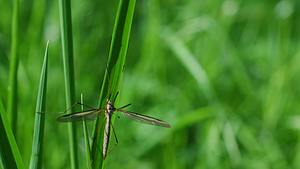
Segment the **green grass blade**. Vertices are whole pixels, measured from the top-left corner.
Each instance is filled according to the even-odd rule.
[[[71,16],[71,4],[70,0],[59,0],[60,20],[61,33],[62,47],[62,52],[64,68],[65,89],[66,99],[66,108],[72,107],[72,104],[75,103],[75,87],[74,74],[73,51],[72,29]],[[76,134],[75,126],[72,122],[68,124],[69,132],[70,158],[71,164],[71,168],[73,169],[77,169],[78,167],[78,158],[76,146],[77,145]],[[70,108],[68,113],[72,112],[72,108]]]
[[[48,54],[48,50],[49,42],[48,40],[46,47],[44,58],[43,66],[42,67],[40,79],[38,92],[35,119],[34,129],[33,140],[31,157],[30,162],[30,169],[38,169],[42,168],[43,145],[44,132],[45,120],[45,107],[46,99],[47,79],[47,74]]]
[[[209,100],[214,102],[216,99],[215,92],[212,87],[209,80],[206,72],[200,63],[196,60],[194,55],[190,52],[181,40],[177,37],[175,33],[170,30],[166,29],[162,34],[162,38],[170,48],[175,54],[175,55],[181,62],[186,68],[196,81],[200,89],[205,95],[208,99]]]
[[[0,100],[0,156],[4,169],[23,169],[23,164],[19,150],[15,140],[14,135],[11,128],[4,109],[2,102]]]
[[[18,54],[19,46],[19,27],[19,0],[13,0],[13,4],[12,25],[12,30],[11,37],[12,35],[11,48],[10,69],[9,77],[8,94],[7,112],[9,115],[10,124],[12,125],[12,129],[16,135],[17,115],[17,82],[18,68],[19,58]]]
[[[91,169],[91,163],[90,148],[89,137],[87,128],[86,123],[86,121],[84,120],[82,121],[83,125],[83,131],[85,142],[86,154],[87,162],[86,160],[87,164],[87,169]],[[81,110],[84,111],[83,102],[83,96],[81,93],[81,101],[82,105],[81,106]]]
[[[104,107],[106,99],[110,96],[115,96],[118,90],[119,84],[122,74],[125,62],[129,39],[132,22],[134,11],[135,4],[135,0],[120,0],[119,3],[117,14],[114,27],[107,66],[103,82],[99,99],[99,107]],[[99,122],[99,119],[97,119],[96,125],[94,133],[94,137],[92,149],[93,168],[102,168],[103,164],[102,151],[102,141],[104,129]]]

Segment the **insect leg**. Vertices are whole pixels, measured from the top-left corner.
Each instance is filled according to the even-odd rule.
[[[117,109],[123,109],[131,105],[132,104],[128,104],[119,108]]]
[[[118,143],[118,141],[115,131],[113,124],[111,123],[112,128],[116,142],[117,145]]]
[[[106,156],[111,153],[116,146],[117,146],[118,142],[118,140],[113,126],[111,122],[110,124],[112,127],[112,128],[114,135],[116,143],[115,143],[113,147],[110,148],[110,151],[109,149]]]
[[[113,103],[115,102],[119,93],[120,92],[117,92],[114,98]]]

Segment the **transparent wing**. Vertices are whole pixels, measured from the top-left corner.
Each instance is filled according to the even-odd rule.
[[[82,121],[83,119],[88,120],[94,120],[99,114],[100,113],[104,111],[100,109],[89,109],[91,110],[82,111],[84,112],[79,112],[68,114],[62,115],[57,118],[57,121],[61,122],[65,122]]]
[[[121,109],[117,109],[117,111],[121,112],[126,116],[131,119],[144,123],[148,124],[153,125],[169,128],[171,127],[170,124],[162,120],[154,118],[149,116],[143,115],[133,112],[126,111]]]

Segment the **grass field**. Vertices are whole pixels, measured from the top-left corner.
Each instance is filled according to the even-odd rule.
[[[32,146],[41,146],[42,150],[37,159],[45,169],[80,168],[87,168],[86,141],[83,132],[82,122],[74,123],[74,138],[70,137],[72,130],[68,124],[56,122],[56,118],[75,102],[80,102],[82,92],[85,104],[95,107],[103,107],[107,96],[119,92],[116,108],[132,102],[128,110],[159,118],[169,122],[173,128],[167,129],[135,122],[120,114],[114,120],[114,127],[119,143],[115,146],[112,134],[108,156],[103,163],[101,156],[93,155],[102,149],[101,142],[91,147],[91,158],[95,157],[100,166],[91,168],[124,169],[218,169],[241,168],[246,169],[269,168],[279,169],[300,168],[300,65],[300,1],[292,0],[271,1],[213,0],[169,0],[161,1],[157,0],[87,1],[71,1],[72,24],[66,23],[66,34],[60,32],[63,30],[62,20],[69,18],[62,13],[61,3],[66,0],[44,1],[32,0],[26,1],[16,0],[10,1],[0,0],[0,109],[1,113],[0,126],[0,168],[29,168],[32,158]],[[90,145],[94,141],[93,132],[98,130],[102,137],[104,120],[100,118],[97,123],[93,121],[87,123]],[[70,143],[74,143],[75,152],[74,164],[70,159]],[[121,10],[119,2],[129,3],[129,10]],[[41,129],[43,137],[40,145],[37,136],[32,136]],[[44,50],[49,39],[48,55]],[[70,97],[65,95],[66,90],[70,91]],[[44,55],[49,59],[44,62]],[[34,137],[38,143],[33,143]],[[69,74],[63,71],[70,70]],[[74,80],[72,77],[74,67]]]

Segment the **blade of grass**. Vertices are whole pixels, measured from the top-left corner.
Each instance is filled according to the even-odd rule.
[[[173,51],[175,55],[182,64],[188,71],[196,81],[200,90],[206,97],[209,102],[213,104],[215,108],[215,112],[217,112],[218,116],[221,120],[221,121],[225,119],[226,115],[225,114],[226,110],[223,106],[218,98],[205,70],[201,64],[196,60],[196,58],[189,50],[179,37],[177,37],[175,33],[170,30],[171,29],[166,28],[161,35],[162,40],[164,40],[170,49]]]
[[[82,121],[83,125],[83,131],[85,142],[86,154],[87,162],[86,160],[87,164],[87,168],[90,169],[91,169],[91,161],[90,150],[90,146],[88,132],[86,124],[86,121],[84,120]],[[84,111],[83,102],[83,96],[81,93],[81,110]]]
[[[175,55],[181,62],[186,68],[196,81],[200,89],[205,95],[208,99],[210,101],[215,102],[216,98],[215,92],[211,85],[206,72],[202,66],[195,58],[193,55],[186,47],[182,42],[175,34],[175,33],[170,30],[166,28],[161,35],[163,40],[164,40],[169,47],[175,54]]]
[[[15,140],[14,135],[10,126],[10,124],[6,116],[2,102],[1,100],[0,103],[0,156],[2,163],[2,164],[5,169],[23,169],[23,164],[19,150]]]
[[[71,10],[71,4],[70,0],[59,0],[60,20],[61,33],[63,61],[64,67],[64,76],[65,86],[66,104],[66,108],[72,107],[72,104],[75,103],[75,87],[74,74],[73,51],[73,42],[72,33]],[[77,169],[78,167],[78,158],[76,146],[77,145],[75,125],[73,123],[69,123],[68,126],[69,138],[70,154],[71,168],[73,169]],[[70,108],[68,113],[72,112],[72,108]]]
[[[11,37],[12,35],[11,48],[10,68],[9,75],[8,96],[7,108],[7,112],[9,115],[9,119],[14,133],[16,134],[17,116],[17,77],[19,58],[18,54],[19,42],[19,28],[18,30],[19,24],[19,0],[13,0],[13,4],[12,25],[12,30]]]
[[[3,169],[4,169],[3,163],[2,162],[2,158],[0,158],[0,168]]]
[[[119,83],[121,79],[122,74],[125,62],[129,39],[132,22],[134,11],[135,4],[135,0],[120,0],[114,26],[112,37],[107,65],[107,69],[106,69],[103,82],[99,99],[99,107],[103,107],[108,96],[115,96],[118,91]],[[103,168],[102,141],[104,130],[103,126],[99,122],[99,117],[96,122],[94,133],[94,138],[92,148],[92,155],[93,165],[92,163],[94,169]]]
[[[177,37],[175,33],[170,30],[166,28],[162,34],[161,37],[175,54],[175,55],[183,65],[195,79],[200,89],[205,95],[209,102],[210,102],[214,105],[215,111],[213,112],[217,112],[217,116],[216,116],[218,124],[224,126],[225,122],[227,118],[225,114],[226,110],[223,106],[218,98],[214,89],[210,82],[206,72],[201,65],[195,58],[195,57],[188,49],[184,44],[179,37]],[[227,142],[226,149],[228,153],[232,157],[231,159],[233,164],[239,163],[239,157],[240,159],[239,150],[236,144],[236,136],[232,132],[228,130],[224,130],[222,133],[226,136],[225,145]]]
[[[48,55],[48,51],[49,41],[48,41],[46,46],[43,64],[42,67],[38,91],[36,108],[35,119],[34,129],[33,140],[31,157],[30,162],[30,169],[38,169],[42,168],[43,145],[44,132],[45,122],[45,107],[46,99],[47,79],[47,73]]]

